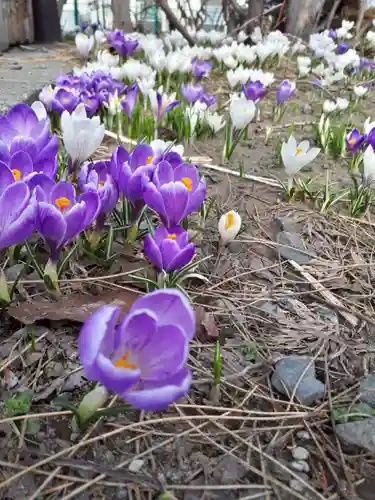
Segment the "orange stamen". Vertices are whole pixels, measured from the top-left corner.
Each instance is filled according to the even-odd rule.
[[[234,224],[234,216],[232,212],[229,212],[226,217],[225,228],[227,230],[231,228]]]
[[[13,169],[12,172],[14,176],[15,181],[19,181],[21,177],[21,172],[17,169]]]
[[[190,193],[192,190],[192,180],[189,178],[185,177],[181,179],[181,181],[185,186]]]
[[[61,198],[57,198],[55,202],[56,205],[60,210],[62,212],[71,205],[71,203],[69,199],[65,197],[59,197]]]
[[[170,233],[167,238],[173,240],[177,239],[176,238],[176,234],[172,233]]]
[[[134,370],[137,369],[137,365],[136,364],[127,362],[128,359],[130,355],[130,352],[127,352],[123,357],[113,363],[116,368],[125,368]]]
[[[298,156],[299,155],[304,151],[300,148],[297,148],[296,151],[295,155]]]
[[[146,165],[148,165],[152,163],[153,157],[154,156],[149,156],[146,161]]]

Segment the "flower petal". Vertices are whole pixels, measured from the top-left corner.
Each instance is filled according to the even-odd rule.
[[[163,269],[163,265],[161,253],[159,248],[150,234],[148,234],[144,239],[144,252],[146,256],[151,263],[156,267],[159,272]]]
[[[185,265],[186,265],[193,259],[195,252],[195,245],[191,243],[181,250],[169,264],[168,268],[166,268],[166,272],[170,272],[182,269]]]
[[[186,215],[189,201],[189,193],[185,185],[180,182],[171,182],[160,187],[160,192],[163,198],[164,203],[165,211],[168,217],[169,225],[176,225],[180,223]]]
[[[190,388],[192,380],[191,371],[187,368],[183,368],[181,371],[168,378],[163,381],[143,382],[140,390],[129,391],[122,394],[122,397],[135,407],[135,408],[148,411],[158,411],[165,410],[171,404],[187,394]]]
[[[64,240],[67,226],[63,215],[56,206],[43,201],[38,203],[38,206],[36,214],[36,227],[38,231],[51,248],[51,250],[60,246]]]
[[[146,309],[153,312],[157,317],[159,326],[172,324],[181,325],[187,338],[190,340],[195,335],[195,323],[196,325],[195,315],[188,299],[182,292],[176,289],[165,289],[152,292],[139,298],[131,307],[129,314],[141,309]]]

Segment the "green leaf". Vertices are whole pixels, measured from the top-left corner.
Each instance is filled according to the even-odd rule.
[[[5,416],[12,417],[24,415],[28,413],[31,407],[32,395],[32,391],[25,391],[22,393],[17,394],[12,398],[4,401]]]

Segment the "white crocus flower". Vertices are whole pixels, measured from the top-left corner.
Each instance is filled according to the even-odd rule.
[[[366,149],[363,155],[363,181],[369,184],[372,183],[375,178],[375,154],[372,146],[370,144]]]
[[[281,149],[281,156],[288,178],[288,188],[291,189],[294,176],[305,166],[314,160],[320,152],[320,148],[310,148],[309,141],[306,140],[297,145],[296,138],[292,135],[288,138],[288,142],[283,142]]]
[[[180,144],[174,146],[172,142],[164,141],[160,139],[155,139],[157,140],[151,141],[150,146],[153,150],[154,154],[154,156],[159,157],[157,156],[162,156],[166,150],[173,152],[175,152],[181,156],[182,158],[184,151],[184,146]]]
[[[229,107],[229,111],[233,126],[237,129],[241,130],[245,128],[253,119],[256,113],[256,107],[253,101],[249,101],[244,97],[237,97],[232,99]]]
[[[47,119],[48,115],[47,116],[47,111],[44,105],[41,101],[34,101],[36,102],[32,103],[31,107],[36,115],[39,121]]]
[[[119,62],[119,55],[113,55],[107,50],[101,50],[103,51],[98,51],[97,55],[97,59],[99,63],[106,67],[110,68],[112,67],[116,67]]]
[[[364,125],[364,132],[367,136],[370,133],[373,128],[375,128],[375,121],[371,122],[371,118],[369,117],[368,117],[365,122]]]
[[[348,100],[344,98],[339,98],[339,96],[336,100],[336,104],[337,108],[339,111],[343,111],[347,109],[349,105],[349,101]]]
[[[121,100],[123,98],[118,96],[118,92],[119,91],[115,90],[114,94],[110,94],[108,100],[108,104],[107,102],[103,102],[104,105],[108,111],[108,112],[111,116],[115,116],[122,111]]]
[[[206,113],[205,118],[206,121],[208,125],[212,130],[215,133],[222,129],[225,125],[225,121],[223,117],[217,113]]]
[[[98,46],[99,46],[103,45],[106,41],[106,36],[104,32],[100,30],[96,30],[96,31],[94,34],[94,38],[97,45]]]
[[[39,99],[44,105],[48,111],[52,111],[52,102],[54,98],[55,94],[58,89],[57,88],[53,89],[51,85],[43,87],[39,94]]]
[[[79,165],[89,158],[98,148],[101,144],[103,140],[105,132],[104,125],[101,125],[99,117],[87,118],[85,107],[82,102],[71,114],[65,110],[61,117],[61,126],[64,145],[74,165]]]
[[[75,40],[76,47],[80,55],[85,59],[87,58],[94,45],[94,37],[92,36],[88,36],[82,33],[77,33]]]
[[[353,90],[354,90],[354,94],[358,97],[356,98],[361,98],[367,93],[369,89],[367,87],[359,85],[360,86],[355,86]]]
[[[337,105],[334,101],[326,100],[325,100],[323,104],[323,111],[326,115],[327,114],[331,113],[337,109]]]
[[[220,243],[224,246],[233,241],[238,234],[240,230],[242,221],[241,222],[241,217],[237,212],[232,210],[222,215],[219,221],[218,225],[218,229],[220,236]]]

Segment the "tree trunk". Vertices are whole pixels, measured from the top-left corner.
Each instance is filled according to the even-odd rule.
[[[254,21],[250,23],[246,26],[246,32],[251,33],[256,25],[262,25],[262,16],[264,9],[264,0],[248,0],[247,13],[247,19],[254,19]]]
[[[113,24],[113,28],[122,29],[127,32],[132,32],[133,30],[131,21],[130,10],[130,0],[112,0]]]
[[[58,12],[59,19],[60,19],[62,14],[63,8],[67,1],[68,0],[57,0],[57,4]]]
[[[313,27],[324,5],[325,0],[289,0],[288,4],[286,32],[296,36],[301,36],[310,34]]]

